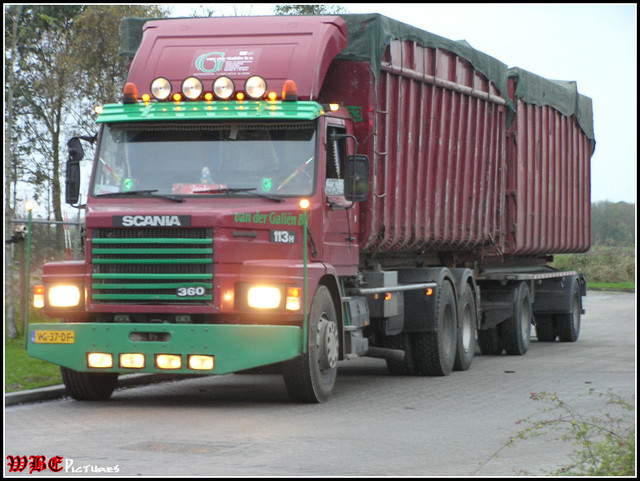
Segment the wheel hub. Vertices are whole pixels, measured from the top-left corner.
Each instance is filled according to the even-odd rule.
[[[336,367],[338,359],[338,347],[339,343],[338,338],[338,334],[335,322],[330,321],[324,317],[320,319],[318,326],[318,336],[317,340],[318,352],[318,361],[320,369],[323,370],[332,369]]]

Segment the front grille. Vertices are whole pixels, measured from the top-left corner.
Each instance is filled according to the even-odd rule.
[[[213,301],[213,246],[212,231],[208,229],[121,229],[95,229],[91,245],[92,265],[92,274],[91,295],[93,303],[144,304],[199,304]]]

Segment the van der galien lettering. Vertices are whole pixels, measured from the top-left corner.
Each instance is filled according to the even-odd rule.
[[[294,214],[287,212],[280,213],[272,212],[268,214],[263,214],[259,212],[254,213],[236,213],[233,220],[237,223],[249,223],[260,224],[281,225],[300,226],[304,225],[304,213]]]

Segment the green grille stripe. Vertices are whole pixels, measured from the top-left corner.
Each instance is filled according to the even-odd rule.
[[[159,259],[139,258],[137,259],[92,259],[92,264],[212,264],[212,259],[197,259],[199,258],[191,259],[184,258]]]
[[[178,280],[183,279],[187,280],[202,279],[213,279],[213,274],[209,273],[204,273],[200,274],[196,273],[191,274],[179,273],[156,274],[138,273],[129,274],[125,273],[92,273],[92,278],[97,280],[102,279],[126,279],[149,280],[158,280],[167,279]]]
[[[208,301],[212,300],[212,295],[187,297],[183,297],[175,295],[153,294],[93,294],[92,297],[95,300],[160,300],[164,301],[168,300],[175,301]]]
[[[186,237],[173,237],[174,233],[163,230],[152,232],[144,230],[132,231],[133,238],[126,237],[130,234],[119,230],[100,232],[101,237],[93,238],[91,251],[93,268],[98,272],[92,273],[92,300],[99,303],[134,303],[141,302],[150,303],[175,302],[180,304],[209,302],[213,300],[213,238],[203,236],[203,229],[187,230],[177,234]],[[198,291],[198,296],[178,296],[181,289]],[[148,234],[154,237],[143,237]]]
[[[212,254],[212,248],[204,248],[202,249],[194,248],[136,248],[132,249],[126,248],[92,248],[92,254],[167,254]]]
[[[193,239],[189,238],[185,239],[181,238],[96,238],[92,239],[92,244],[207,244],[211,245],[213,243],[212,239]]]
[[[183,283],[152,283],[146,284],[142,283],[128,284],[123,284],[119,283],[115,284],[92,284],[92,290],[111,290],[120,289],[124,290],[145,289],[176,289],[182,287],[202,287],[212,289],[213,285],[209,283],[193,282],[187,282]]]

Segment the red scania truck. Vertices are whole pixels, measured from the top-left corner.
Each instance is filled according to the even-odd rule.
[[[45,264],[40,292],[46,314],[63,322],[30,324],[27,338],[29,355],[59,364],[68,393],[78,400],[106,399],[113,393],[119,373],[225,374],[272,364],[281,368],[290,398],[304,402],[323,402],[332,394],[339,361],[365,356],[384,358],[391,374],[439,376],[470,368],[477,345],[483,354],[525,355],[534,325],[538,341],[577,341],[587,280],[576,272],[558,272],[547,265],[555,253],[586,252],[590,246],[590,159],[595,145],[590,99],[578,94],[575,83],[546,80],[522,69],[512,69],[463,42],[454,42],[376,14],[308,17],[240,17],[122,21],[122,52],[132,58],[121,103],[103,106],[96,136],[70,139],[67,167],[67,203],[78,204],[81,139],[97,144],[86,204],[85,260]]]

